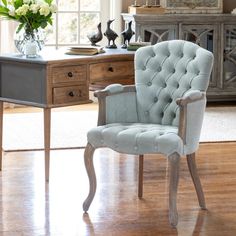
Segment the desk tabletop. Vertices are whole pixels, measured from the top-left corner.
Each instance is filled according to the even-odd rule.
[[[71,61],[75,60],[86,61],[91,61],[99,59],[105,59],[111,57],[115,57],[119,58],[120,57],[126,56],[133,58],[135,52],[131,51],[127,51],[127,49],[123,49],[119,48],[115,49],[110,49],[104,48],[105,52],[105,53],[98,54],[94,55],[71,55],[65,54],[66,50],[65,48],[59,49],[58,50],[52,49],[45,47],[39,54],[39,56],[35,58],[28,58],[24,55],[17,53],[12,53],[0,54],[0,61],[7,61],[22,62],[26,62],[40,64],[48,64],[53,63],[59,61]]]

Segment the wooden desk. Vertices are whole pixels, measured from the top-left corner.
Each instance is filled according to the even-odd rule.
[[[75,105],[89,103],[89,88],[92,90],[102,88],[111,83],[133,84],[134,74],[134,68],[133,63],[134,53],[121,49],[109,49],[106,53],[93,56],[75,56],[67,55],[62,51],[43,51],[40,57],[33,59],[29,59],[24,56],[16,54],[0,55],[0,167],[2,170],[2,140],[3,118],[3,102],[7,102],[31,106],[39,107],[44,109],[44,138],[45,160],[45,180],[49,181],[50,153],[50,140],[51,118],[51,108]]]

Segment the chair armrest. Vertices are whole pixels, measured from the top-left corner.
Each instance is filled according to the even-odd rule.
[[[205,92],[202,92],[198,90],[192,90],[188,92],[181,98],[178,98],[176,101],[177,105],[182,106],[184,106],[188,104],[189,103],[190,103],[203,99],[205,96]]]
[[[111,84],[113,85],[108,85],[105,89],[97,91],[94,92],[94,96],[98,98],[98,99],[103,97],[110,96],[116,94],[131,92],[136,92],[136,88],[135,85],[131,85],[123,86],[120,84]]]
[[[99,91],[95,91],[94,96],[98,98],[99,107],[98,118],[98,125],[103,125],[108,123],[129,122],[137,122],[137,117],[136,98],[136,89],[134,85],[123,86],[119,84],[113,84],[108,86],[104,89]]]
[[[206,105],[206,96],[205,92],[202,92],[198,90],[193,90],[188,92],[183,96],[183,97],[176,100],[176,102],[179,106],[180,108],[179,125],[179,136],[183,139],[185,146],[185,152],[186,154],[190,154],[196,151],[198,147],[199,143],[200,135],[203,119],[205,109]]]

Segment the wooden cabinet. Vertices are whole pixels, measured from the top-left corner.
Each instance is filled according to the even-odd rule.
[[[209,87],[207,93],[208,101],[225,101],[236,100],[236,16],[229,14],[174,14],[152,15],[141,15],[122,14],[126,24],[132,19],[135,32],[136,32],[136,39],[139,35],[144,41],[148,41],[154,44],[161,41],[177,39],[182,39],[194,42],[212,52],[213,52],[215,59]]]

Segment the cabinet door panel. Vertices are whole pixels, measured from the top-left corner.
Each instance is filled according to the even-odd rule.
[[[155,44],[162,41],[177,39],[178,37],[178,29],[177,25],[161,25],[149,26],[145,25],[141,27],[141,36],[144,42],[151,42],[151,44]]]
[[[232,25],[226,25],[224,31],[224,52],[223,71],[223,81],[224,89],[230,90],[234,90],[235,92],[236,84],[236,26]]]

